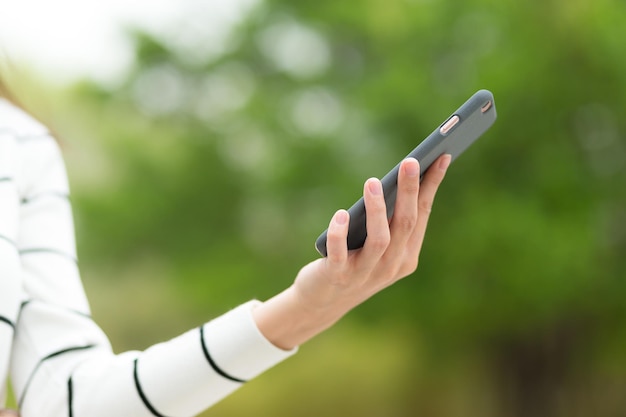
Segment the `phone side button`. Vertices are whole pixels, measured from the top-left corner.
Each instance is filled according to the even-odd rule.
[[[443,124],[440,128],[440,132],[442,135],[446,135],[457,125],[460,120],[459,116],[457,115],[453,115],[445,122]]]

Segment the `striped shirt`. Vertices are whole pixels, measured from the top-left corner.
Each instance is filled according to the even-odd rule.
[[[211,406],[247,381],[294,353],[278,349],[263,337],[252,319],[251,310],[258,301],[250,301],[203,325],[166,342],[155,345],[142,352],[133,351],[115,355],[106,336],[90,317],[89,305],[82,286],[78,270],[68,184],[60,150],[46,128],[0,97],[0,409],[6,395],[6,383],[9,373],[22,417],[110,417],[192,416]]]

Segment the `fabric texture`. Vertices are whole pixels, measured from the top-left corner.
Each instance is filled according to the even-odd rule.
[[[169,341],[155,345],[142,352],[134,351],[115,355],[106,336],[90,317],[89,305],[82,286],[78,269],[68,183],[60,150],[46,128],[6,101],[0,98],[0,401],[4,402],[8,373],[23,417],[100,416],[134,417],[151,416],[183,417],[196,415],[235,390],[247,381],[295,353],[278,349],[262,336],[250,313],[258,301],[250,301],[203,325]]]

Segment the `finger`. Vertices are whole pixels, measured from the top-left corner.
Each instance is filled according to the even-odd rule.
[[[412,235],[416,227],[418,216],[418,195],[420,187],[419,177],[420,169],[418,161],[413,158],[408,158],[401,163],[398,176],[398,185],[397,194],[394,212],[391,222],[391,240],[386,253],[392,256],[401,256],[405,251],[407,242]]]
[[[381,181],[375,178],[371,178],[364,184],[364,199],[366,211],[366,225],[367,237],[363,248],[359,256],[363,259],[362,265],[367,268],[372,267],[376,264],[387,248],[390,238],[389,223],[387,217],[387,213]]]
[[[418,255],[422,245],[428,221],[432,208],[436,193],[446,173],[451,161],[451,155],[446,154],[439,157],[431,166],[427,171],[421,184],[418,199],[418,213],[417,224],[412,235],[409,240],[407,246],[412,251]]]
[[[327,262],[332,265],[337,265],[345,262],[348,258],[347,239],[349,220],[349,213],[345,210],[338,210],[333,217],[330,222],[327,234]]]

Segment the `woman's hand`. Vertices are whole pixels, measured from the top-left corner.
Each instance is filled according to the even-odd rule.
[[[0,411],[0,417],[19,417],[19,415],[16,411],[3,409],[1,410]]]
[[[393,218],[388,222],[381,183],[376,179],[369,179],[364,185],[364,196],[367,220],[367,237],[363,248],[349,252],[346,241],[349,221],[347,210],[340,210],[332,217],[327,234],[327,257],[316,260],[302,268],[291,287],[258,307],[252,312],[261,332],[276,346],[289,349],[300,344],[329,327],[350,310],[375,294],[416,270],[429,216],[436,192],[444,176],[451,159],[450,155],[443,155],[429,168],[420,186],[418,161],[412,158],[405,159],[400,166],[398,178],[398,189]]]

